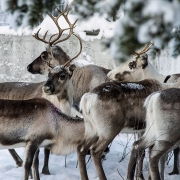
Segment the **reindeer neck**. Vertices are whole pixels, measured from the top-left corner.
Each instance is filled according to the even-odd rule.
[[[56,95],[46,95],[46,93],[42,92],[42,96],[41,97],[46,99],[56,106],[58,109],[59,107],[59,101]]]
[[[66,63],[66,62],[70,60],[70,57],[65,53],[62,54],[57,57],[57,62],[58,64],[56,65],[62,65]]]
[[[59,101],[64,100],[65,100],[69,101],[72,106],[73,100],[73,91],[72,80],[70,79],[68,83],[68,86],[61,92],[62,93],[57,95],[57,96],[59,100]]]
[[[145,78],[149,78],[156,79],[161,82],[164,82],[164,80],[166,76],[163,75],[158,73],[156,69],[149,63],[148,62],[148,66],[144,69],[144,74]]]
[[[70,88],[72,87],[68,88],[62,92],[63,93],[57,96],[59,103],[59,107],[57,108],[61,109],[62,112],[68,115],[71,115],[71,108],[73,104],[73,99],[72,88]]]
[[[68,87],[64,89],[65,90],[60,93],[62,94],[54,95],[45,95],[47,94],[43,92],[41,97],[42,97],[48,100],[64,113],[68,115],[71,115],[71,109],[73,102],[73,92],[72,83],[71,78],[68,84]]]

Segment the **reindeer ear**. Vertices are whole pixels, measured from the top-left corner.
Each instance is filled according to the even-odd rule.
[[[47,51],[43,51],[40,56],[41,56],[41,59],[47,61],[48,59],[48,55]]]
[[[68,67],[68,72],[70,75],[71,77],[73,74],[74,69],[75,71],[76,66],[73,64]]]
[[[143,69],[145,69],[148,64],[148,56],[145,52],[141,57],[142,63],[143,61],[142,68]]]
[[[69,69],[72,71],[74,71],[76,67],[77,66],[73,64],[69,66]]]

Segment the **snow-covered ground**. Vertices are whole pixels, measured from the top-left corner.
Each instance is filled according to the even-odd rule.
[[[128,134],[130,135],[123,134],[119,134],[114,140],[110,148],[110,152],[106,156],[106,160],[103,161],[103,166],[108,180],[121,180],[126,179],[126,175],[131,146],[134,139],[134,135]],[[71,154],[66,156],[57,156],[53,154],[50,155],[50,159],[49,164],[51,175],[44,175],[40,173],[40,178],[43,180],[80,180],[79,170],[77,166],[77,156],[75,152]],[[7,150],[0,150],[0,180],[17,180],[22,179],[23,173],[23,167],[17,168],[14,161]],[[98,178],[91,158],[89,161],[89,154],[87,157],[87,169],[90,180],[98,180]],[[165,180],[179,180],[180,176],[178,175],[169,176],[168,174],[172,169],[173,159],[172,157],[168,165],[166,165],[165,174]],[[39,157],[40,163],[39,171],[41,172],[42,167],[43,163],[43,149],[41,149]],[[144,163],[144,173],[146,176],[147,172],[148,158],[145,158]],[[22,158],[24,153],[24,148],[18,148],[17,151]],[[123,161],[122,159],[125,155],[125,159]]]

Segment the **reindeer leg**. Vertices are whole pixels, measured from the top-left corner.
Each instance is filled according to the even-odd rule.
[[[81,178],[81,180],[88,180],[88,178],[86,166],[85,157],[88,152],[89,149],[93,143],[97,142],[98,138],[98,136],[94,136],[94,137],[89,138],[85,140],[77,147],[78,161],[79,167]]]
[[[138,160],[137,158],[138,162],[136,173],[136,179],[139,180],[144,180],[143,171],[143,162],[145,155],[145,150],[141,151],[141,154],[138,155]]]
[[[113,137],[112,137],[108,139],[102,139],[102,137],[100,141],[100,139],[98,140],[90,151],[91,151],[91,155],[98,174],[99,180],[107,180],[105,173],[102,166],[102,155],[104,151],[112,141],[115,138]]]
[[[147,178],[147,180],[151,180],[150,169],[149,165],[148,167],[148,172],[146,180]],[[151,150],[153,147],[153,145],[148,148],[148,152],[150,155]]]
[[[35,153],[33,160],[33,165],[32,163],[33,170],[33,174],[34,180],[40,180],[39,173],[39,169],[38,171],[39,165],[39,158],[38,157],[39,153],[39,149],[37,149],[37,151]]]
[[[50,150],[46,148],[44,148],[44,165],[42,170],[42,174],[49,175],[50,175],[48,164],[49,160]]]
[[[149,159],[149,163],[150,175],[152,180],[161,180],[161,179],[158,167],[159,161],[161,157],[165,152],[166,154],[166,151],[172,147],[172,143],[165,141],[159,140],[161,141],[155,141],[155,143],[150,152],[149,157],[150,157]]]
[[[179,173],[180,161],[180,149],[178,146],[177,148],[173,150],[174,156],[174,164],[173,169],[171,173],[168,174],[170,175],[179,174],[180,172]]]
[[[17,166],[20,167],[22,166],[23,162],[23,160],[22,160],[14,149],[8,149],[10,153],[15,161]]]
[[[131,154],[128,165],[127,180],[132,180],[134,179],[134,175],[135,171],[137,158],[140,157],[143,153],[145,148],[145,144],[144,144],[142,139],[138,140],[133,143],[132,151],[131,149]]]
[[[85,148],[85,146],[82,151],[82,145],[79,145],[77,148],[78,162],[80,172],[81,178],[81,180],[88,180],[88,178],[86,166],[85,157],[87,153],[89,148]]]
[[[141,152],[143,154],[139,154],[138,157],[137,161],[138,161],[136,173],[136,179],[139,180],[144,180],[143,171],[143,162],[145,155],[145,150]],[[139,140],[142,136],[144,132],[140,132],[142,133],[138,133],[138,138]]]
[[[102,158],[103,151],[99,151],[96,153],[95,154],[94,149],[91,149],[91,155],[93,159],[94,165],[95,163],[96,170],[98,174],[99,180],[107,180],[106,176],[103,169],[101,160]]]
[[[95,152],[94,149],[91,149],[91,155],[93,159],[94,165],[95,163],[97,174],[98,172],[99,180],[107,180],[107,178],[106,177],[103,169],[101,160],[102,158],[103,151],[101,151]]]
[[[167,156],[166,152],[165,154],[161,156],[159,161],[158,166],[160,174],[161,179],[163,180],[164,179],[164,175],[165,163],[167,157],[166,154]]]
[[[150,172],[149,168],[148,171],[147,180],[151,180]]]
[[[164,178],[164,170],[165,166],[166,154],[162,156],[161,157],[159,161],[158,166],[158,167],[160,174],[161,179],[163,180]],[[149,167],[148,171],[147,180],[151,180],[150,169]],[[149,146],[149,153],[150,153],[153,147],[152,145],[150,148]]]
[[[24,176],[23,180],[28,180],[29,175],[31,170],[32,163],[34,158],[35,152],[37,151],[40,144],[40,143],[35,142],[31,142],[31,141],[27,143],[26,148],[26,154],[24,162]]]

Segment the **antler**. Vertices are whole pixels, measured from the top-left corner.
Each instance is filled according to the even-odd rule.
[[[79,55],[82,51],[82,43],[81,38],[77,35],[73,33],[73,35],[77,37],[79,41],[80,45],[80,49],[76,56],[75,56],[64,64],[63,67],[67,66],[70,62],[79,56]]]
[[[149,43],[151,44],[147,44],[143,50],[137,53],[138,52],[135,52],[132,54],[138,57],[142,54],[148,51],[153,44],[154,43]]]
[[[73,33],[73,28],[75,28],[75,25],[78,20],[76,20],[72,25],[68,18],[68,14],[70,10],[71,9],[68,9],[66,14],[64,13],[62,14],[64,18],[68,24],[70,28],[68,29],[70,29],[69,33],[67,37],[61,40],[55,42],[54,45],[58,44],[59,43],[68,39]],[[57,10],[61,13],[62,13],[58,8]]]
[[[43,37],[44,38],[41,38],[39,37],[39,33],[41,29],[41,28],[32,36],[36,38],[36,39],[48,44],[49,44],[49,46],[55,45],[61,42],[66,40],[72,35],[76,36],[78,39],[80,43],[80,52],[79,50],[78,54],[68,61],[63,65],[61,66],[63,67],[67,66],[69,63],[77,57],[78,57],[82,50],[82,43],[80,37],[78,35],[74,34],[73,30],[77,21],[77,20],[73,23],[70,22],[68,18],[69,10],[67,5],[65,9],[65,10],[61,12],[58,8],[58,11],[61,13],[56,17],[54,17],[50,14],[48,14],[51,18],[57,27],[59,31],[58,34],[53,34],[49,39],[49,41],[46,40],[46,36],[48,32],[47,30]],[[58,20],[60,16],[63,16],[67,23],[68,23],[69,27],[69,28],[61,29],[58,23]],[[64,38],[60,40],[59,39],[61,38],[62,34],[65,30],[67,30],[69,29],[69,34]],[[50,51],[52,58],[54,58],[53,55],[51,48],[50,47]],[[56,35],[58,36],[52,41],[50,40]],[[50,66],[51,65],[49,64],[48,63],[49,67],[54,68]],[[45,61],[43,58],[42,59]]]
[[[53,21],[57,27],[58,28],[58,32],[57,34],[53,34],[49,39],[49,41],[46,40],[46,36],[48,32],[47,30],[42,38],[39,37],[39,31],[40,33],[41,28],[36,32],[38,33],[36,33],[32,36],[36,38],[36,39],[48,44],[49,44],[49,46],[55,45],[60,42],[67,40],[73,33],[73,28],[74,28],[77,21],[77,20],[73,23],[71,24],[68,18],[68,14],[70,10],[69,11],[68,6],[66,6],[65,10],[61,12],[59,10],[60,14],[56,17],[54,17],[50,14],[48,14]],[[58,19],[62,16],[63,14],[63,16],[67,22],[69,26],[69,28],[62,29],[59,25],[58,23]],[[62,33],[66,30],[67,30],[70,29],[69,34],[64,38],[58,41],[58,39],[60,39],[62,35]],[[53,41],[52,39],[52,38],[57,35],[57,36]]]
[[[70,62],[79,56],[79,55],[82,51],[82,43],[81,38],[77,35],[73,33],[74,36],[78,38],[80,45],[80,49],[78,53],[75,55],[77,56],[75,56],[65,63],[66,64],[61,65],[61,68],[66,68],[64,67],[69,66],[67,65],[71,63]],[[49,63],[42,57],[41,57],[43,61],[45,61],[49,67],[53,69],[54,67],[51,66],[50,63]],[[53,53],[51,48],[50,47],[50,51],[52,58],[54,58]]]

